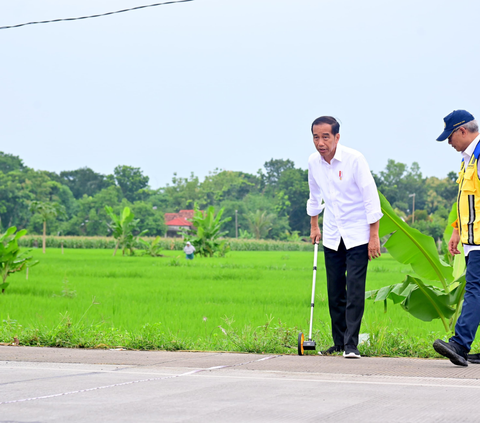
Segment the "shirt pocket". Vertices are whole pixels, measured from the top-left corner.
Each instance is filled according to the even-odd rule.
[[[478,184],[476,179],[478,179],[475,174],[476,172],[476,167],[467,168],[467,169],[465,173],[462,189],[465,193],[470,195],[474,194],[478,194]]]
[[[341,188],[343,186],[344,188],[354,181],[353,172],[351,168],[341,168],[343,169],[336,170],[335,173],[335,179]]]

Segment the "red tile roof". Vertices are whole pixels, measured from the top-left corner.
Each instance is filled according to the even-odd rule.
[[[193,218],[194,214],[194,210],[180,210],[180,212],[176,213],[165,213],[165,222],[167,223],[173,220],[178,218],[189,219]]]
[[[190,227],[194,225],[193,224],[182,217],[177,217],[172,220],[167,221],[166,224],[169,226],[186,226]]]

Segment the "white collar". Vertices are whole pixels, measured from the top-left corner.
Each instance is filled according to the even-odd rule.
[[[468,162],[473,154],[475,149],[477,145],[480,140],[480,133],[469,145],[465,150],[461,153],[466,163],[467,162]]]
[[[336,150],[334,156],[331,161],[336,160],[341,162],[342,160],[342,151],[343,149],[341,144],[339,143],[337,143]],[[320,158],[320,160],[322,163],[329,164],[320,154],[319,152]]]

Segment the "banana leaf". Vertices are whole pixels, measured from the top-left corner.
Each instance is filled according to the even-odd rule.
[[[386,311],[386,305],[387,299],[392,300],[394,304],[400,304],[402,308],[418,319],[429,322],[435,319],[441,319],[447,331],[449,330],[449,324],[447,320],[451,318],[455,313],[457,307],[463,296],[465,285],[465,278],[463,275],[454,285],[455,287],[448,293],[440,288],[430,285],[425,284],[421,279],[408,275],[403,283],[391,285],[380,289],[366,292],[366,299],[372,300],[376,302],[380,301],[384,301]]]
[[[450,294],[449,303],[453,305],[458,303],[457,308],[459,307],[461,302],[463,302],[463,297],[465,289],[466,281],[465,274],[462,275],[462,276],[458,278],[455,282],[450,285],[450,291],[449,296]]]
[[[387,313],[387,299],[392,300],[394,304],[398,304],[403,302],[410,293],[415,287],[406,280],[402,283],[400,283],[383,287],[377,290],[373,290],[365,292],[365,298],[371,300],[375,302],[382,301],[384,302],[384,312]]]
[[[415,288],[415,285],[412,285],[407,279],[402,283],[400,283],[383,287],[377,290],[366,291],[365,298],[375,301],[384,301],[388,299],[392,300],[394,304],[402,303],[409,294],[410,294],[411,290]]]
[[[447,226],[444,232],[443,237],[444,240],[447,245],[451,237],[453,232],[453,228],[452,225],[455,221],[457,218],[457,203],[455,202],[452,206],[450,213],[449,213]]]
[[[410,276],[406,276],[408,281],[416,286],[404,300],[401,305],[404,309],[417,318],[424,321],[431,321],[438,318],[444,319],[448,319],[452,317],[455,311],[452,306],[456,303],[452,302],[452,301],[456,296],[446,292],[439,288],[430,285],[426,285],[421,279]],[[458,286],[455,290],[458,290]]]
[[[384,245],[392,256],[401,263],[410,264],[413,270],[421,277],[430,280],[440,281],[446,292],[449,291],[448,284],[454,280],[452,267],[440,260],[437,250],[435,242],[432,237],[423,234],[410,226],[397,216],[387,199],[379,192],[380,199],[383,215],[380,221],[379,235],[382,237],[391,234],[390,238]]]
[[[465,271],[466,265],[464,255],[464,251],[462,243],[459,243],[457,247],[461,254],[455,255],[453,259],[453,273],[454,279],[458,279]],[[443,235],[443,238],[447,246],[452,235],[453,231],[452,223],[457,219],[457,203],[454,203],[449,214],[448,219],[448,223]]]

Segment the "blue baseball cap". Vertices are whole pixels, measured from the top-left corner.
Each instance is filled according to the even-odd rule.
[[[465,110],[455,110],[447,115],[444,119],[445,128],[441,135],[437,139],[437,141],[443,141],[447,139],[452,133],[458,127],[475,119],[474,116]]]

